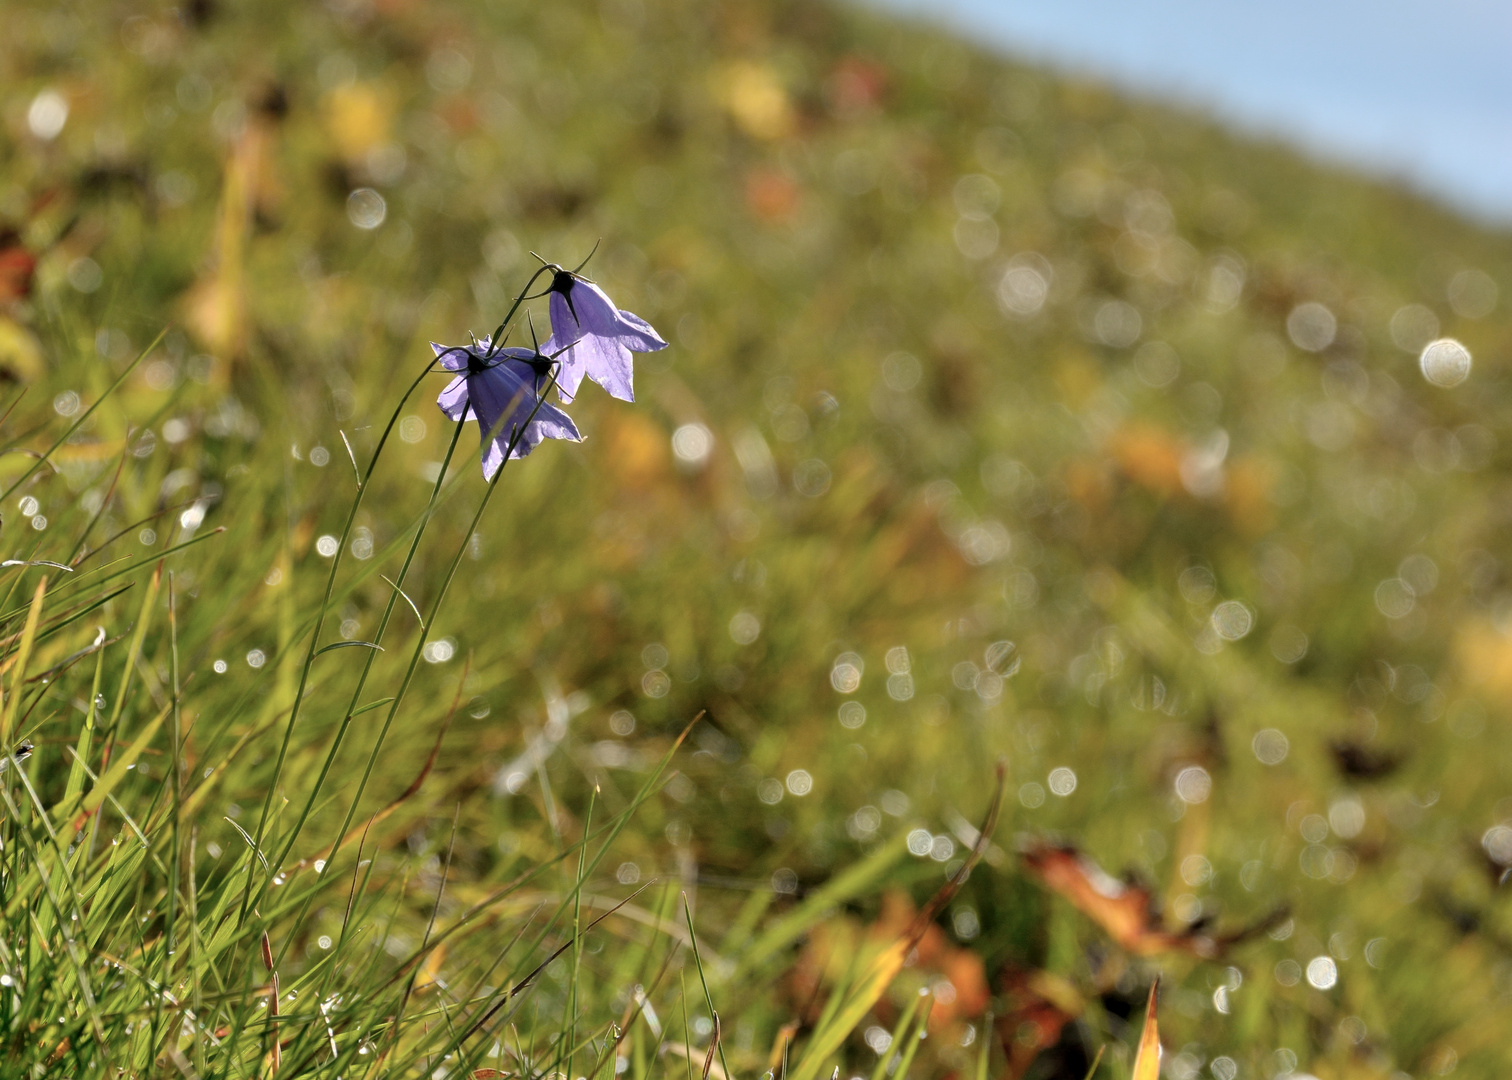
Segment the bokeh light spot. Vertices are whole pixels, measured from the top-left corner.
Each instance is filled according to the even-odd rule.
[[[1306,975],[1308,983],[1315,988],[1321,990],[1328,990],[1333,988],[1338,980],[1338,972],[1337,965],[1333,958],[1326,956],[1318,956],[1309,962],[1306,969]]]
[[[1289,337],[1297,347],[1309,352],[1320,352],[1332,344],[1336,337],[1338,326],[1336,317],[1328,308],[1318,302],[1306,302],[1295,307],[1288,316],[1286,326]]]
[[[382,225],[387,215],[387,205],[382,195],[370,188],[358,188],[350,193],[347,199],[346,209],[349,220],[354,226],[364,230],[373,230]]]
[[[1460,385],[1469,377],[1472,365],[1472,356],[1464,345],[1452,338],[1442,338],[1431,342],[1423,349],[1419,361],[1421,371],[1427,381],[1436,386],[1450,388]]]

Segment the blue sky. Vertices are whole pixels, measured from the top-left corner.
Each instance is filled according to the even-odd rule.
[[[872,0],[883,6],[919,14],[1001,44],[1006,52],[1102,76],[1121,86],[1204,108],[1254,131],[1280,135],[1318,154],[1398,177],[1481,218],[1512,224],[1512,0],[1070,0]]]

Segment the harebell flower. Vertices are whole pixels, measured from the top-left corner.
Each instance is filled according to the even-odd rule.
[[[571,341],[562,354],[562,366],[558,379],[558,391],[563,401],[571,402],[585,376],[621,400],[634,401],[631,352],[651,352],[665,348],[667,343],[646,320],[618,308],[597,284],[571,271],[552,265],[553,279],[550,285],[548,307],[553,335],[544,348],[547,354]]]
[[[570,416],[541,400],[541,393],[550,387],[552,369],[558,362],[549,351],[516,347],[493,348],[489,336],[468,346],[432,345],[442,369],[459,373],[438,396],[437,404],[451,420],[478,420],[485,449],[482,464],[484,477],[491,480],[507,456],[522,458],[546,438],[581,441],[582,436]]]

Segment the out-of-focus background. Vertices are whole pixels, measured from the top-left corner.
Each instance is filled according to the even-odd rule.
[[[391,857],[435,869],[455,822],[459,889],[500,882],[575,834],[595,782],[615,810],[690,716],[707,710],[674,779],[625,833],[600,885],[607,892],[663,875],[693,893],[717,950],[899,834],[913,853],[882,886],[834,911],[765,975],[723,988],[733,1071],[764,1072],[782,1024],[813,1018],[829,942],[862,925],[897,925],[958,866],[1005,758],[1010,795],[996,842],[896,992],[949,986],[914,1075],[974,1069],[981,1035],[1001,1040],[991,1066],[1019,1076],[1082,1076],[1164,973],[1169,1076],[1504,1076],[1512,948],[1502,877],[1511,860],[1512,569],[1507,556],[1512,260],[1505,142],[1453,135],[1505,121],[1504,69],[1463,99],[1427,94],[1384,121],[1369,94],[1331,89],[1358,64],[1380,73],[1387,9],[1271,6],[1220,28],[1296,49],[1250,73],[1251,96],[1226,96],[1211,67],[1177,65],[1144,96],[1139,9],[1060,5],[1090,27],[1084,40],[1047,14],[957,11],[955,28],[838,2],[614,0],[544,4],[365,1],[11,4],[0,49],[0,364],[28,391],[8,436],[41,447],[165,325],[164,343],[82,435],[131,447],[109,524],[152,546],[138,518],[192,502],[228,536],[194,549],[179,634],[204,715],[243,708],[249,686],[288,694],[289,597],[317,598],[351,484],[345,437],[363,461],[396,399],[439,342],[490,331],[540,255],[585,269],[672,344],[638,360],[634,407],[585,388],[572,411],[588,441],[542,446],[507,477],[473,545],[371,799],[377,807],[410,784],[469,657],[465,697],[425,788],[389,824]],[[405,410],[398,449],[368,495],[351,556],[370,558],[422,507],[451,432],[432,404],[437,378]],[[69,508],[100,508],[116,460],[86,441],[3,511],[7,541],[55,559]],[[273,742],[209,797],[201,842],[241,852],[230,818],[262,802]],[[1158,910],[1082,862],[1044,884],[1020,854],[1049,839],[1147,887]],[[1476,68],[1427,33],[1400,90],[1454,83]],[[291,786],[308,778],[340,716],[312,706],[293,748]],[[66,709],[37,728],[39,784],[58,774],[78,719]],[[362,637],[392,593],[373,578],[340,611],[342,637]],[[1182,95],[1325,151],[1317,158],[1165,98]],[[1173,57],[1203,55],[1217,16],[1189,11]],[[887,1032],[869,1023],[846,1050],[859,1076],[875,1067]],[[427,555],[411,589],[422,609],[445,567]],[[1404,173],[1442,202],[1362,172],[1361,159]],[[357,725],[340,767],[357,769],[373,730]],[[458,534],[471,509],[458,501],[435,526]],[[1299,76],[1318,67],[1335,77],[1304,97]]]
[[[1484,218],[1505,224],[1512,212],[1512,79],[1501,59],[1512,36],[1512,12],[1504,5],[1473,0],[1390,0],[1383,2],[1282,0],[1268,4],[1207,4],[1183,0],[1139,0],[1118,4],[1095,0],[1042,4],[995,0],[882,0],[885,7],[922,16],[999,45],[1003,50],[1111,81],[1134,92],[1190,103],[1257,135],[1282,138],[1325,160],[1354,164],[1401,179]]]

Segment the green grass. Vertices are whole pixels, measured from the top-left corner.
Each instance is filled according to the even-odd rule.
[[[1323,1078],[1506,1074],[1512,929],[1491,851],[1508,856],[1511,669],[1505,548],[1512,239],[1395,188],[1229,134],[1205,119],[983,53],[932,30],[826,2],[375,3],[11,5],[0,47],[0,357],[0,550],[0,709],[0,740],[36,751],[0,777],[0,1035],[7,1075],[547,1076],[840,1075],[1000,1075],[1044,993],[1077,1014],[1027,1067],[1027,1076],[1126,1076],[1146,988],[1160,974],[1169,1069],[1268,1077],[1290,1065]],[[542,256],[572,265],[595,246],[594,279],[673,343],[638,360],[634,406],[586,387],[571,410],[587,441],[548,444],[483,484],[473,431],[443,421],[427,345],[493,329]],[[1211,961],[1172,951],[1134,957],[1020,866],[1018,844],[1052,834],[1149,881],[1171,917],[1240,928],[1287,904],[1292,921]],[[973,843],[1004,758],[1008,799],[992,847],[888,991],[857,1023],[846,992]],[[1422,379],[1408,305],[1474,354],[1469,381],[1445,390]],[[1287,318],[1307,301],[1326,305],[1338,330],[1319,352],[1299,348]],[[31,132],[27,113],[47,89],[70,106],[55,140]],[[380,227],[355,228],[345,201],[360,186],[387,200]],[[714,437],[707,460],[678,459],[672,435],[698,423]],[[1002,294],[1014,266],[1049,284],[1041,307]],[[1214,635],[1215,607],[1242,601],[1250,632],[1231,642]],[[1212,783],[1205,802],[1180,799],[1176,779],[1198,766]],[[1300,973],[1328,955],[1339,980],[1319,990]]]

